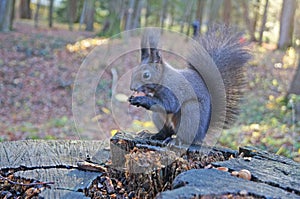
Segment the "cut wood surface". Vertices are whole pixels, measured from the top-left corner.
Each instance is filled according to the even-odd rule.
[[[196,195],[201,196],[213,195],[221,197],[227,194],[238,195],[249,195],[255,198],[300,198],[300,164],[284,157],[272,154],[250,147],[241,147],[239,152],[244,154],[245,157],[235,158],[225,161],[212,163],[216,168],[220,167],[227,168],[229,172],[220,171],[216,169],[211,169],[191,170],[181,174],[174,180],[173,184],[174,190],[163,192],[157,197],[161,199],[168,198],[191,198]],[[239,171],[244,169],[250,171],[251,175],[251,180],[246,180],[229,174],[233,171]]]
[[[23,178],[32,179],[37,179],[44,182],[55,182],[51,185],[51,189],[47,189],[43,191],[38,195],[46,198],[71,198],[77,196],[74,198],[84,198],[83,190],[89,186],[93,179],[97,178],[101,174],[98,172],[92,172],[75,169],[53,168],[48,169],[39,169],[20,171],[16,172],[15,175]]]
[[[192,198],[196,195],[201,196],[215,196],[215,197],[230,194],[235,195],[248,195],[252,196],[256,198],[295,198],[300,197],[295,194],[291,193],[279,188],[262,183],[258,183],[240,178],[232,176],[228,172],[220,171],[216,169],[201,169],[197,170],[190,170],[181,174],[174,180],[173,185],[175,188],[174,190],[163,192],[156,197],[161,199],[178,198]]]
[[[207,169],[194,169],[183,172],[176,177],[172,183],[172,190],[165,191],[158,194],[157,198],[189,198],[197,196],[222,197],[228,195],[257,198],[300,198],[300,164],[284,157],[276,155],[250,147],[242,147],[237,151],[223,148],[194,146],[189,148],[182,157],[198,157],[199,163],[203,160],[203,167]],[[32,140],[9,142],[0,142],[0,168],[4,173],[12,170],[15,176],[28,179],[32,179],[43,182],[55,182],[50,187],[42,191],[39,196],[46,198],[86,198],[84,192],[101,173],[107,171],[101,171],[101,167],[99,164],[99,171],[95,172],[82,170],[78,163],[86,159],[100,164],[105,162],[110,159],[121,164],[120,167],[124,167],[125,155],[131,152],[133,148],[141,148],[149,150],[165,152],[168,148],[164,146],[158,141],[154,141],[138,138],[125,134],[117,134],[110,141],[110,149],[108,141],[87,141],[77,140],[73,141],[61,140],[54,141]],[[230,174],[234,171],[239,171],[244,169],[248,170],[251,174],[250,180],[243,179]],[[204,166],[207,159],[211,167]],[[225,168],[226,171],[220,171],[219,167]],[[216,159],[208,159],[209,156]],[[182,154],[181,149],[177,150]]]
[[[290,159],[279,156],[277,156],[258,151],[250,148],[249,152],[250,151],[255,151],[250,153],[253,157],[246,159],[232,159],[228,161],[212,163],[215,167],[216,166],[226,167],[232,170],[238,171],[244,169],[251,171],[252,176],[253,180],[261,184],[268,184],[282,189],[287,191],[292,192],[299,194],[300,199],[300,164],[292,161]],[[242,148],[242,151],[245,151],[246,148]]]
[[[52,167],[60,167],[58,166],[67,167],[77,167],[77,163],[79,160],[83,160],[87,158],[87,155],[91,157],[94,161],[103,161],[107,159],[109,155],[109,151],[105,150],[105,148],[109,147],[109,142],[103,141],[93,141],[71,140],[48,141],[38,140],[27,140],[25,141],[3,142],[0,143],[0,169],[9,168],[18,168],[22,167],[33,168],[37,167],[41,168]]]
[[[71,141],[64,140],[54,141],[32,140],[27,140],[25,141],[3,142],[0,143],[0,167],[2,170],[13,169],[16,171],[13,175],[29,179],[33,179],[44,182],[54,182],[50,189],[45,190],[39,195],[45,198],[84,198],[84,194],[81,192],[101,173],[97,172],[91,172],[78,169],[77,163],[86,159],[88,156],[92,162],[103,163],[109,159],[110,152],[106,149],[110,146],[108,141],[89,141],[75,140]]]

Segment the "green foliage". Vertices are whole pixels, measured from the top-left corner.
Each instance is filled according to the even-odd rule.
[[[108,2],[103,0],[96,0],[95,3],[95,11],[94,18],[96,23],[98,23],[103,24],[107,16],[108,17],[110,13],[110,12],[108,9]],[[62,0],[60,6],[55,9],[54,14],[55,12],[54,18],[59,22],[66,23],[70,22],[68,20],[68,0]],[[77,7],[76,16],[74,20],[74,23],[79,23],[82,12],[83,11],[84,1],[77,1]]]
[[[300,154],[300,122],[295,119],[295,108],[296,104],[300,104],[300,96],[294,95],[287,96],[287,91],[289,87],[290,80],[286,81],[293,69],[296,65],[294,61],[295,59],[294,55],[291,55],[289,51],[283,52],[278,51],[270,53],[265,50],[260,56],[260,49],[256,49],[258,51],[254,61],[247,71],[248,87],[246,94],[241,107],[241,113],[236,124],[233,128],[224,131],[219,141],[220,144],[231,148],[237,148],[238,146],[249,145],[255,146],[272,152],[299,160]],[[283,66],[280,68],[277,66]]]
[[[50,121],[50,124],[55,127],[60,128],[64,127],[69,121],[68,117],[66,116],[64,116],[60,118],[55,118]]]
[[[34,134],[38,131],[38,128],[31,123],[29,122],[24,122],[21,126],[17,126],[10,128],[10,131],[14,132],[18,132],[18,131],[22,132],[26,132]]]
[[[68,23],[68,0],[62,0],[60,6],[55,9],[54,14],[55,12],[54,18],[59,22]],[[80,16],[82,12],[84,1],[77,1],[77,7],[76,16],[74,20],[75,23],[78,23],[80,19]]]

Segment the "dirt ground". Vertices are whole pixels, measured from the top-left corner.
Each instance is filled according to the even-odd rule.
[[[14,31],[7,33],[0,33],[0,112],[1,140],[15,140],[31,138],[69,138],[73,136],[74,129],[61,129],[64,123],[68,122],[72,115],[71,107],[72,95],[72,86],[76,74],[85,56],[69,52],[66,47],[67,44],[75,42],[85,38],[95,36],[95,33],[63,30],[54,28],[50,30],[46,28],[40,28],[36,29],[30,24],[22,22],[16,22]]]
[[[14,31],[7,33],[0,33],[0,141],[28,139],[100,139],[99,134],[95,131],[87,135],[83,132],[79,135],[73,120],[72,107],[72,94],[75,79],[79,69],[89,52],[106,38],[95,38],[97,33],[81,31],[69,31],[60,27],[49,29],[44,27],[34,28],[33,23],[26,21],[16,21],[14,25]],[[233,129],[222,134],[219,144],[232,148],[250,144],[280,154],[299,158],[300,150],[299,140],[300,122],[293,120],[293,109],[289,99],[285,98],[296,68],[296,61],[300,51],[293,49],[282,51],[275,51],[275,45],[265,44],[261,47],[254,44],[253,49],[254,57],[247,68],[247,85],[246,94],[242,107],[242,113]],[[96,91],[96,114],[91,119],[100,123],[109,136],[118,126],[111,117],[119,113],[110,109],[111,101],[102,98],[103,96],[107,98],[111,96],[112,80],[111,70],[107,72],[107,78],[99,82]],[[133,116],[131,120],[133,129],[145,129],[152,128],[153,124],[148,121],[139,121],[140,115],[145,114],[127,106],[126,111]],[[116,98],[124,102],[128,96],[121,93]],[[121,59],[115,64],[123,64]],[[292,99],[300,101],[297,96]]]

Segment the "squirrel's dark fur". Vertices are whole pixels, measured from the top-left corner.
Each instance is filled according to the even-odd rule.
[[[163,60],[159,51],[157,48],[159,40],[159,32],[144,32],[141,43],[141,65],[134,69],[131,80],[131,90],[139,92],[143,92],[146,96],[131,96],[129,99],[130,104],[137,106],[141,106],[154,112],[153,117],[153,121],[160,131],[151,138],[163,140],[176,133],[177,137],[181,142],[188,143],[192,143],[201,142],[204,138],[210,124],[212,106],[211,101],[211,95],[203,78],[203,74],[199,74],[195,67],[191,63],[195,60],[201,64],[203,64],[198,49],[191,50],[189,65],[184,69],[175,69]],[[226,94],[226,112],[225,127],[229,127],[234,122],[238,112],[238,104],[243,94],[244,78],[244,66],[251,56],[246,47],[246,42],[242,41],[242,34],[234,32],[231,27],[219,26],[210,27],[206,34],[195,39],[207,52],[217,67],[220,73],[224,83]],[[195,120],[199,121],[199,126],[195,133],[191,133],[190,128]],[[187,92],[190,87],[196,95],[194,98]],[[181,129],[181,134],[177,133]]]

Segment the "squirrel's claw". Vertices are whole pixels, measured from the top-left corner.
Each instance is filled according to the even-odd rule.
[[[163,139],[163,144],[167,144],[169,147],[170,143],[171,145],[176,144],[174,143],[172,144],[173,138],[171,137],[167,137],[164,141]]]
[[[138,107],[141,106],[149,110],[151,107],[152,106],[156,103],[148,98],[150,97],[144,96],[131,96],[128,100],[130,104]]]

